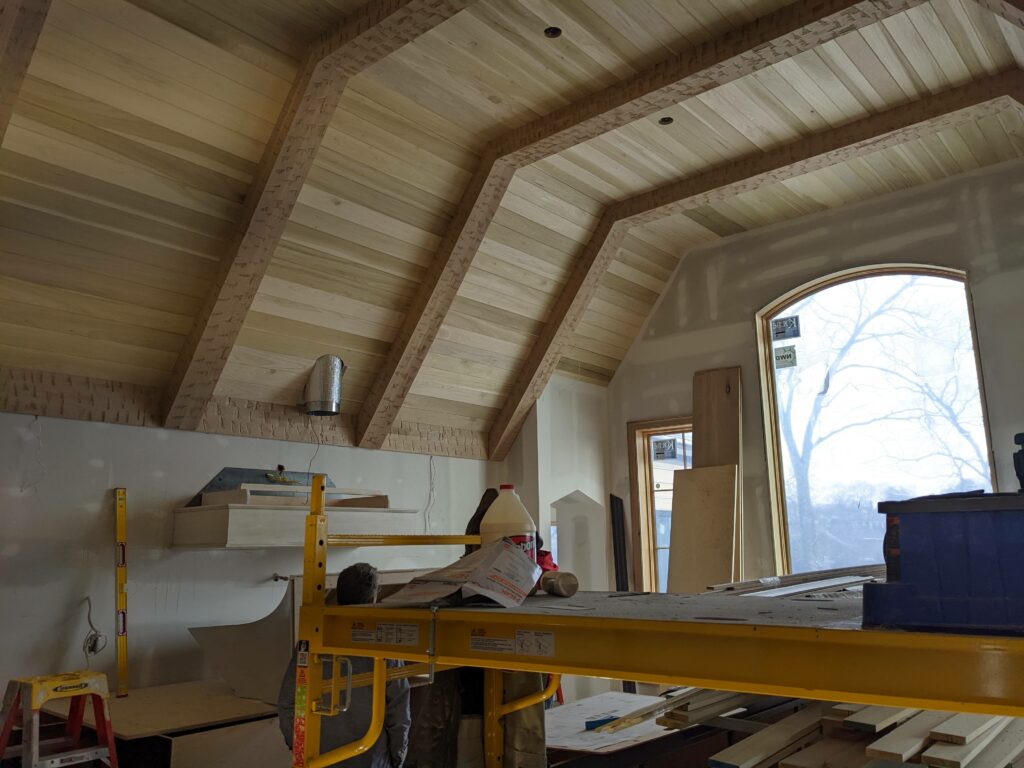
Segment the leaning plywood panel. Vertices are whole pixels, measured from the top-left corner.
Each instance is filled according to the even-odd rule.
[[[668,586],[669,592],[684,593],[697,593],[705,591],[709,585],[729,580],[733,574],[735,510],[738,466],[730,465],[675,471],[674,481]]]
[[[282,597],[276,608],[268,615],[254,622],[242,624],[202,627],[190,627],[189,631],[202,648],[207,661],[228,684],[236,695],[244,698],[255,699],[271,704],[276,703],[283,676],[288,666],[293,638],[292,622],[294,610],[291,587],[285,589]]]
[[[733,464],[737,464],[739,477],[734,514],[734,549],[732,581],[743,580],[743,557],[742,450],[741,372],[739,367],[729,367],[695,372],[693,379],[693,467],[698,468]]]

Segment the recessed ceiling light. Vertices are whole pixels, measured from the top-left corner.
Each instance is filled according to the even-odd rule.
[[[547,38],[554,39],[560,37],[562,33],[562,29],[556,26],[549,26],[544,30],[544,34]]]
[[[667,116],[659,118],[658,123],[663,126],[672,124],[674,122],[674,118]]]

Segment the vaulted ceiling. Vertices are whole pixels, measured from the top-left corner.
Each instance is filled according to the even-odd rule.
[[[602,384],[611,377],[685,252],[720,238],[1024,155],[1024,2],[1020,0],[816,0],[478,0],[14,0],[0,14],[0,406],[11,411],[483,458],[504,456],[537,396],[555,370]],[[314,422],[294,408],[315,358],[328,352],[346,361],[342,417]]]

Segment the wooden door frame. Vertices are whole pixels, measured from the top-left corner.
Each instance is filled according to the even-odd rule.
[[[656,591],[655,566],[655,535],[653,529],[653,486],[649,472],[650,458],[648,438],[652,435],[677,431],[692,431],[692,416],[676,416],[652,420],[632,421],[627,423],[628,458],[630,486],[630,527],[632,562],[632,588],[639,591]],[[646,493],[641,492],[642,488],[648,489]]]

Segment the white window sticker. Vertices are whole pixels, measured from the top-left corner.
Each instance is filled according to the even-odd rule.
[[[795,367],[797,366],[796,346],[785,346],[774,349],[775,368],[779,369]]]
[[[799,315],[779,318],[771,320],[771,331],[773,340],[779,340],[800,337],[800,326]]]
[[[516,652],[513,638],[490,637],[477,635],[472,635],[469,642],[470,650],[491,653],[512,654]]]
[[[550,657],[554,655],[555,638],[553,632],[522,630],[517,630],[515,634],[515,652],[519,655]]]
[[[352,628],[350,637],[353,643],[381,644],[409,646],[419,644],[418,624],[379,623],[375,626],[356,625]]]

